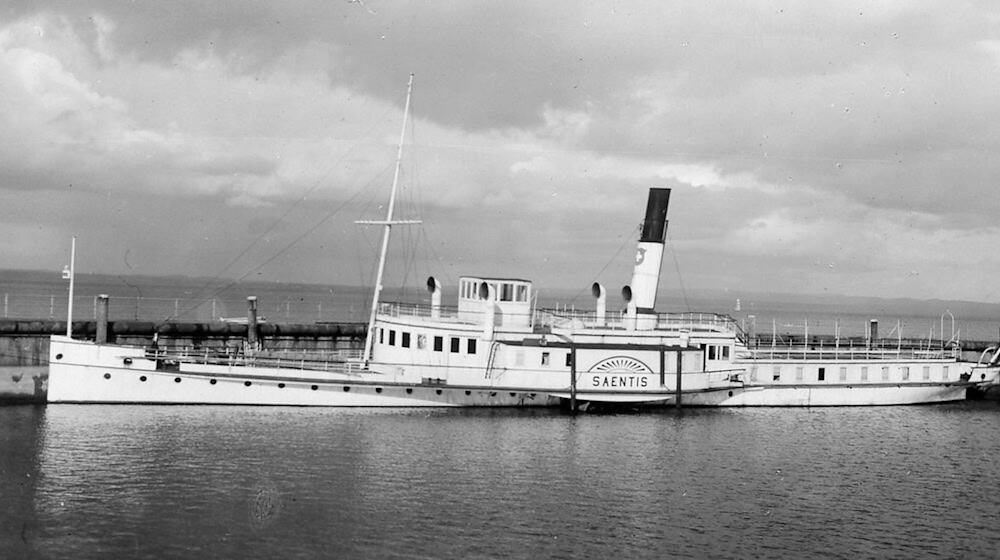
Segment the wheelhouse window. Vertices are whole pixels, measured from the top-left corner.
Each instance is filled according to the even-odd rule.
[[[528,287],[525,285],[518,285],[517,290],[516,301],[521,302],[528,302]]]
[[[509,283],[504,283],[501,285],[500,296],[500,301],[514,301],[514,285]]]

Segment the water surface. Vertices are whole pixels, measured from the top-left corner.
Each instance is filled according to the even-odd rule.
[[[994,458],[1000,445],[1000,407],[991,401],[909,407],[778,409],[692,409],[636,414],[570,416],[557,411],[324,409],[261,407],[56,405],[0,407],[1,550],[13,551],[12,557],[86,558],[233,557],[523,558],[804,557],[994,557],[1000,537],[1000,467]]]

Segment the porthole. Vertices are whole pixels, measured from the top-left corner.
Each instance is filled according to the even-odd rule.
[[[63,358],[63,354],[59,353],[55,356],[56,361],[57,360],[61,360]]]
[[[140,376],[139,380],[142,382],[145,382],[147,379],[147,377],[143,375],[144,376]]]
[[[352,387],[346,386],[344,386],[343,389],[344,392],[349,392],[351,388]]]
[[[318,390],[318,385],[312,385],[311,388],[311,390]]]
[[[106,379],[110,379],[111,378],[111,374],[109,373],[105,373],[103,377]]]
[[[179,383],[181,382],[181,378],[179,377],[175,377],[174,381],[176,382],[174,383]]]
[[[284,388],[285,386],[285,384],[284,383],[280,383],[276,386],[278,386],[278,388]]]
[[[379,387],[375,389],[376,393],[381,393],[383,389],[380,387]]]
[[[468,396],[471,395],[471,391],[470,390],[466,390],[464,394]]]
[[[491,392],[490,395],[490,397],[494,397],[498,394],[495,392]]]
[[[731,391],[729,391],[728,394],[729,397],[732,397],[733,396],[733,392]]]
[[[529,393],[529,398],[533,398],[532,399],[536,397],[536,393]]]
[[[244,384],[246,387],[250,387],[252,385],[251,381],[245,381]]]
[[[442,390],[441,389],[437,389],[436,392],[437,395],[441,395],[442,394]]]
[[[413,390],[412,388],[407,388],[406,391],[407,394],[412,394]]]
[[[509,393],[511,397],[515,397],[516,395],[516,393],[512,392],[510,393]]]
[[[215,385],[217,382],[217,380],[215,379],[211,379],[210,382],[210,384]]]

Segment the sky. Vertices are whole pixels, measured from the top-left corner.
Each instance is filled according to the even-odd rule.
[[[13,1],[0,11],[0,268],[62,270],[76,235],[78,273],[192,276],[357,285],[370,284],[382,229],[353,222],[385,218],[410,73],[414,75],[411,116],[405,131],[396,218],[422,220],[422,224],[394,227],[387,284],[421,284],[429,273],[453,285],[462,274],[533,279],[541,287],[586,289],[597,279],[616,292],[629,278],[648,187],[673,188],[661,288],[1000,301],[998,242],[1000,143],[1000,7],[990,2],[735,2],[259,1]]]

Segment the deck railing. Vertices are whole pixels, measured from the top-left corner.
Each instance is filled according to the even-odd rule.
[[[624,313],[608,313],[603,322],[599,322],[595,311],[584,311],[567,308],[533,310],[529,324],[536,328],[561,328],[582,330],[597,328],[617,330],[627,330],[628,321]],[[687,313],[657,313],[656,329],[661,329],[697,332],[716,332],[733,334],[745,341],[745,335],[737,322],[731,316],[714,313],[685,312]],[[456,306],[441,306],[435,311],[430,305],[394,302],[382,302],[379,306],[379,313],[391,317],[409,317],[430,318],[435,317],[444,321],[460,321],[473,324],[481,321],[481,313],[474,311],[464,312],[460,315]]]
[[[961,348],[957,346],[945,348],[929,348],[918,345],[888,344],[880,345],[878,340],[873,346],[866,343],[856,345],[851,341],[844,341],[844,344],[824,345],[793,343],[785,345],[754,345],[739,353],[737,357],[761,360],[781,360],[798,359],[821,360],[829,359],[846,360],[903,360],[956,359],[961,357]]]
[[[295,351],[260,351],[253,353],[247,353],[243,351],[229,352],[220,352],[216,350],[186,348],[170,349],[147,348],[145,358],[165,364],[178,364],[182,363],[237,367],[273,368],[306,370],[355,375],[365,371],[361,359],[362,351],[354,349],[347,350]]]

